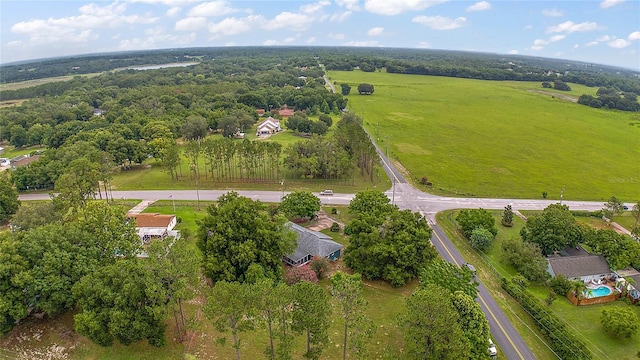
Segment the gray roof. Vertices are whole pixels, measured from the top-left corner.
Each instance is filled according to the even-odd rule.
[[[343,248],[343,245],[333,241],[331,237],[320,232],[307,229],[291,222],[289,222],[285,225],[296,233],[298,237],[297,248],[293,253],[286,256],[294,262],[298,261],[309,255],[321,257],[325,257]]]
[[[612,273],[603,255],[581,255],[579,256],[554,257],[547,259],[555,275],[561,274],[569,278],[585,276]]]
[[[632,286],[637,289],[640,290],[640,275],[632,275],[634,276],[629,276],[629,278],[633,279],[635,282]]]

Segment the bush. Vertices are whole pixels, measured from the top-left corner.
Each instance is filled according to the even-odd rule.
[[[290,267],[286,268],[284,276],[284,280],[288,285],[292,285],[301,281],[305,281],[314,283],[318,284],[318,277],[315,272],[311,268],[309,264],[298,267]]]
[[[558,295],[565,296],[572,286],[572,282],[563,275],[561,274],[554,277],[549,280],[548,283],[553,292]]]
[[[473,230],[469,239],[470,244],[475,248],[483,252],[487,250],[491,247],[493,239],[493,235],[490,231],[483,227],[478,227]]]
[[[542,192],[542,196],[545,200],[546,199],[548,195],[549,194],[545,191]]]
[[[336,208],[332,208],[331,210],[331,214],[334,215],[338,214],[338,210]]]
[[[331,232],[338,232],[340,231],[340,227],[338,223],[337,222],[333,222],[330,229]]]
[[[316,275],[317,279],[324,279],[326,274],[329,269],[329,262],[326,258],[322,257],[315,257],[310,263],[310,267],[314,272]]]
[[[603,309],[601,313],[601,322],[606,331],[612,333],[617,336],[629,339],[640,329],[640,320],[633,310],[625,307],[623,308],[617,308]]]
[[[554,301],[556,300],[557,296],[555,292],[549,292],[545,300],[545,303],[549,306],[551,306]]]

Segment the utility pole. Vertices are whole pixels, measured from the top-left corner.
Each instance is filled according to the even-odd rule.
[[[385,136],[386,154],[387,160],[388,158],[388,140],[389,136],[387,136],[389,135]]]
[[[285,195],[285,181],[283,178],[282,181],[280,183],[282,187],[282,194],[281,199],[283,199]]]
[[[560,199],[560,205],[562,205],[564,190],[565,192],[565,187],[563,186],[561,190]]]
[[[172,194],[169,197],[172,199],[173,209],[174,214],[176,212],[175,205],[175,199],[174,199]]]

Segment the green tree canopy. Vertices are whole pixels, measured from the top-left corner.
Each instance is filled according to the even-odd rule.
[[[350,242],[345,251],[344,259],[348,266],[368,279],[382,279],[389,282],[393,286],[401,286],[417,276],[420,269],[437,256],[436,252],[430,241],[431,237],[431,229],[424,218],[419,214],[406,210],[402,211],[394,210],[385,216],[381,214],[373,223],[370,216],[361,215],[349,224]]]
[[[313,218],[320,209],[321,207],[321,203],[320,199],[308,191],[294,191],[284,196],[280,204],[279,209],[290,218]]]
[[[530,281],[538,282],[546,280],[548,277],[547,268],[548,264],[546,260],[543,256],[539,246],[535,243],[525,242],[518,238],[514,237],[503,241],[502,246],[502,251],[504,259],[513,266],[523,276]]]
[[[102,346],[110,346],[117,340],[124,345],[128,345],[139,340],[148,339],[151,345],[160,346],[165,344],[165,329],[166,305],[165,292],[160,281],[144,268],[137,258],[118,261],[114,264],[105,267],[85,277],[73,287],[73,294],[78,300],[78,305],[81,310],[74,318],[76,331]]]
[[[390,204],[390,199],[382,191],[376,190],[365,190],[363,191],[358,191],[355,196],[350,202],[349,207],[349,212],[355,215],[360,214],[367,214],[376,217],[383,216],[394,211],[392,210],[398,208]]]
[[[273,222],[267,214],[265,206],[261,202],[242,197],[233,191],[219,197],[218,205],[212,205],[207,208],[208,215],[198,222],[198,245],[203,254],[203,264],[205,275],[215,282],[223,280],[244,282],[246,272],[250,265],[254,263],[261,265],[268,277],[274,279],[282,279],[282,256],[292,252],[296,245],[295,235],[284,227],[286,219],[276,216]]]
[[[524,241],[531,242],[539,245],[544,255],[548,255],[560,250],[568,246],[575,246],[583,240],[584,232],[582,228],[577,222],[566,205],[556,204],[552,204],[545,208],[541,215],[530,217],[527,221],[525,227],[521,230],[520,235]]]
[[[451,292],[435,284],[430,284],[424,287],[417,288],[406,300],[406,313],[401,316],[399,321],[402,328],[406,345],[406,354],[408,359],[440,359],[444,360],[468,358],[471,351],[471,344],[464,334],[460,316],[451,301]],[[486,349],[486,338],[482,349]]]
[[[605,329],[607,331],[617,336],[629,339],[639,331],[640,327],[640,319],[633,310],[627,307],[616,307],[614,308],[609,308],[601,310],[601,323]]]
[[[490,331],[487,319],[479,304],[470,296],[461,291],[457,291],[451,296],[452,304],[460,316],[460,324],[464,335],[471,345],[469,359],[487,359],[487,342],[490,337]]]
[[[437,285],[452,292],[461,291],[475,299],[478,292],[477,288],[478,284],[474,279],[474,274],[466,266],[460,267],[439,258],[427,264],[420,273],[420,286],[425,287],[429,285]]]
[[[480,227],[473,229],[469,240],[472,246],[477,249],[482,251],[486,251],[490,248],[494,238],[494,235],[490,231],[483,227]]]
[[[473,230],[480,227],[484,228],[490,232],[494,238],[497,234],[497,229],[495,225],[495,220],[491,214],[485,209],[480,208],[478,209],[464,209],[459,212],[456,218],[456,220],[461,229],[463,235],[468,239],[470,239]]]
[[[357,88],[360,95],[370,95],[374,93],[374,86],[370,84],[364,83],[360,83]]]
[[[17,212],[20,206],[20,202],[18,199],[18,194],[6,177],[0,175],[0,224],[10,218],[9,217]]]
[[[343,344],[343,360],[347,359],[347,349],[354,351],[356,358],[363,358],[366,353],[367,347],[366,341],[370,339],[373,334],[373,329],[370,319],[366,316],[365,311],[368,303],[363,296],[363,284],[360,274],[350,275],[338,270],[331,278],[331,293],[338,309],[338,314],[344,319]]]

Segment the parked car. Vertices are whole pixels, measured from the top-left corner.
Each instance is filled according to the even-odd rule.
[[[623,210],[629,210],[629,207],[625,205],[622,206]]]
[[[488,339],[489,345],[489,349],[488,347],[489,354],[493,357],[495,357],[497,354],[497,349],[495,345],[491,339],[491,338]]]
[[[333,195],[333,191],[331,190],[324,190],[320,192],[320,195]]]
[[[476,275],[476,269],[473,265],[468,263],[464,263],[464,267],[465,266],[471,271],[474,276]]]

